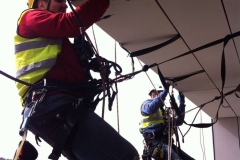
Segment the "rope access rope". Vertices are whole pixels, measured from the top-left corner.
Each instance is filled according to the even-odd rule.
[[[102,119],[104,119],[105,109],[105,95],[106,97],[105,92],[106,90],[105,83],[106,82],[102,81],[104,87],[103,91],[104,89],[103,93],[103,97],[102,108]],[[93,26],[92,27],[93,35],[95,42],[96,49],[94,48],[96,52],[96,54],[97,52],[99,56],[99,54],[98,49],[96,41],[96,39]],[[88,41],[91,42],[89,37],[87,36]],[[104,79],[105,79],[105,78],[103,75]],[[102,74],[101,72],[100,74]],[[101,76],[102,78],[102,75]]]
[[[92,30],[94,38],[96,48],[98,52],[99,54],[99,52],[96,40],[94,29],[93,25],[92,27]]]
[[[200,128],[200,143],[203,155],[203,160],[206,160],[205,149],[204,139],[203,128]],[[202,124],[202,111],[200,111],[200,121]]]
[[[106,79],[105,75],[106,75],[103,70],[104,69],[103,65],[104,66],[100,57],[99,54],[95,48],[92,44],[91,40],[90,39],[86,33],[83,29],[83,27],[78,16],[75,11],[71,3],[70,4],[70,0],[67,0],[68,3],[76,19],[78,24],[79,24],[80,30],[80,34],[84,35],[82,36],[82,40],[84,40],[84,36],[88,39],[87,40],[89,43],[91,47],[90,47],[95,55],[100,67],[100,73],[102,82],[103,92],[103,106],[102,119],[104,119],[104,114],[105,98],[105,93],[106,89],[105,82]]]
[[[171,111],[169,107],[167,111],[168,115],[167,113],[168,118],[167,116],[168,120],[168,160],[171,160],[171,120],[170,111]]]
[[[144,73],[147,75],[147,76],[149,80],[153,86],[153,88],[155,88],[156,90],[156,88],[149,76],[147,72]],[[141,66],[142,68],[143,66],[138,58],[137,59],[138,61]]]
[[[117,92],[116,98],[116,102],[117,108],[116,106],[117,110],[117,123],[118,129],[118,133],[120,133],[119,120],[119,112],[118,99],[118,94]],[[116,48],[116,40],[114,45],[115,55],[115,63],[117,63],[117,59]],[[115,74],[115,78],[116,77],[119,75]]]

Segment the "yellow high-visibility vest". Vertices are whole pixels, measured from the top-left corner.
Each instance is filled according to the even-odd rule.
[[[15,50],[15,54],[16,74],[16,78],[17,78],[28,83],[33,84],[42,79],[47,72],[55,65],[57,56],[61,51],[62,49],[62,39],[52,39],[39,37],[35,38],[27,38],[20,36],[17,31],[17,33],[14,38]],[[22,83],[16,82],[16,86],[19,92],[19,96],[20,94],[21,98],[29,87],[23,84]],[[18,25],[19,25],[23,15],[30,10],[25,10],[21,15],[19,19],[18,20]]]
[[[153,124],[164,124],[163,114],[162,113],[161,109],[158,109],[156,113],[146,116],[143,116],[142,114],[142,118],[140,124],[141,122],[141,128],[145,128]]]

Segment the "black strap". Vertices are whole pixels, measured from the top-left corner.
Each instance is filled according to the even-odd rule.
[[[173,95],[170,95],[170,101],[171,105],[174,109],[177,115],[183,122],[184,123],[187,125],[192,126],[198,128],[206,128],[211,126],[215,123],[208,123],[194,124],[190,124],[186,123],[178,107],[174,97]]]
[[[142,55],[147,54],[154,51],[164,47],[180,38],[181,36],[178,34],[172,38],[171,39],[164,42],[160,44],[147,48],[137,51],[131,53],[130,56],[131,57],[141,56]]]
[[[61,130],[59,136],[58,134],[57,140],[53,148],[52,152],[49,156],[48,158],[54,160],[58,160],[61,155],[63,149],[66,143],[71,130],[71,128],[68,128],[68,127],[65,123]]]
[[[227,35],[224,39],[223,37],[224,42],[222,54],[221,67],[221,71],[222,85],[222,89],[220,95],[221,100],[217,111],[216,117],[216,121],[212,123],[208,123],[194,124],[188,124],[185,122],[183,117],[176,103],[175,99],[173,95],[170,95],[170,101],[171,105],[174,109],[175,110],[178,117],[187,125],[192,126],[198,128],[206,128],[211,126],[217,122],[218,118],[218,112],[223,102],[223,98],[227,95],[237,91],[238,87],[233,92],[231,91],[226,94],[223,94],[223,90],[225,83],[225,76],[226,72],[225,59],[225,55],[224,51],[225,47],[229,40],[235,36],[239,36],[240,34],[240,32],[238,32],[231,35]],[[158,74],[160,79],[165,89],[166,84],[165,79],[162,74],[158,66]],[[218,43],[220,43],[220,40],[218,40]],[[203,47],[198,47],[201,48],[203,49]],[[207,45],[208,47],[209,45],[209,44]],[[216,99],[215,97],[214,101]],[[201,109],[203,106],[200,108]],[[217,43],[216,41],[215,43]],[[204,46],[206,47],[206,45]]]
[[[185,56],[189,54],[193,54],[191,53],[196,52],[209,47],[213,46],[226,41],[227,43],[229,39],[240,36],[240,31],[237,32],[233,33],[234,34],[230,34],[221,39],[219,39],[215,41],[209,43],[199,47],[192,50],[179,55],[179,56],[174,57],[170,59],[160,63],[158,63],[158,65],[161,64],[165,63],[172,60]]]
[[[236,97],[240,98],[240,96],[236,93],[239,92],[240,92],[240,83],[236,89],[236,92],[235,93]]]
[[[165,79],[174,82],[172,83],[177,82],[183,80],[197,74],[205,72],[204,70],[200,70],[202,71],[198,71],[191,74],[186,75],[173,78],[169,78],[165,77]]]
[[[159,66],[157,66],[158,68],[158,74],[161,82],[164,88],[167,88],[167,84],[164,77],[161,72],[159,68]]]
[[[115,81],[114,85],[115,84],[116,91],[113,90],[111,86],[112,92],[113,92],[111,98],[110,96],[108,100],[109,102],[109,106],[108,104],[109,110],[110,112],[112,109],[112,105],[116,95],[118,92],[117,84]]]
[[[48,0],[47,10],[50,11],[49,8],[50,8],[51,0]],[[38,1],[37,0],[37,2],[38,2]]]
[[[136,71],[135,70],[134,64],[134,60],[132,56],[131,58],[132,64],[131,62],[132,68],[132,72]]]
[[[176,127],[174,127],[174,131],[176,139],[176,151],[178,155],[182,158],[183,158],[181,150],[181,145],[180,144],[178,132],[178,128]],[[177,145],[178,145],[178,146],[177,147]]]
[[[56,141],[53,148],[52,152],[49,156],[48,158],[51,159],[56,160],[60,157],[63,150],[66,144],[70,137],[69,136],[74,130],[74,128],[76,124],[87,111],[88,109],[88,107],[84,105],[82,101],[81,101],[79,105],[78,103],[78,107],[74,106],[74,109],[71,109],[68,114],[65,118],[65,123],[62,127],[60,132],[56,139]],[[61,119],[65,117],[61,117],[61,115],[57,115],[57,116],[60,120]],[[74,103],[73,105],[75,105]],[[72,105],[71,107],[73,107]]]

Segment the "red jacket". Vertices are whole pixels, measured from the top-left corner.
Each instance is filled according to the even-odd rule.
[[[29,11],[25,14],[23,16],[18,29],[18,34],[23,37],[30,38],[38,37],[51,38],[62,38],[63,40],[61,53],[57,56],[57,61],[54,67],[46,74],[44,78],[57,80],[65,84],[76,84],[88,81],[84,74],[74,51],[71,43],[68,38],[77,37],[80,33],[78,24],[75,18],[73,13],[53,13],[46,10],[35,9]],[[89,0],[82,5],[76,8],[75,10],[84,28],[86,29],[101,18],[109,6],[109,0]]]

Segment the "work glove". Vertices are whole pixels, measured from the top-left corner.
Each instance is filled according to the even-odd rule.
[[[178,99],[180,103],[185,103],[185,97],[183,93],[181,92],[179,92]]]

